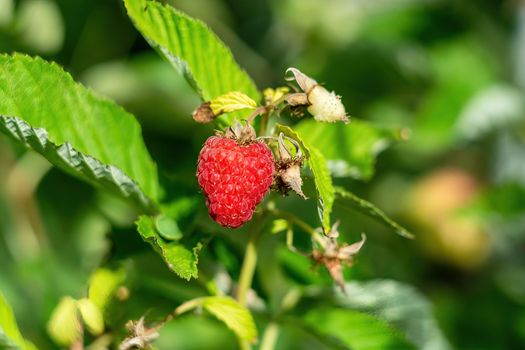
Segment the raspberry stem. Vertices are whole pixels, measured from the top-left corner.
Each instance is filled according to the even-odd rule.
[[[246,247],[244,259],[240,276],[239,283],[237,298],[240,304],[245,305],[246,303],[246,296],[249,289],[252,283],[253,277],[255,271],[257,260],[257,255],[256,238],[253,234]]]
[[[237,299],[241,305],[246,305],[246,297],[252,283],[257,261],[257,242],[263,227],[266,214],[263,213],[254,220],[251,225],[251,236],[245,250],[245,254],[241,270],[238,286],[237,295]]]

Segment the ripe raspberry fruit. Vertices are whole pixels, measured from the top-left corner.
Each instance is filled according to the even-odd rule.
[[[238,228],[251,219],[256,206],[260,203],[272,184],[274,171],[274,160],[271,150],[263,143],[255,140],[253,129],[249,126],[235,130],[230,129],[225,135],[213,136],[207,139],[199,155],[197,171],[198,182],[206,197],[206,202],[210,217],[220,225],[231,228]]]

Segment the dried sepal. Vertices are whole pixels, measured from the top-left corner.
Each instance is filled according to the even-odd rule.
[[[228,127],[225,132],[218,131],[217,134],[236,140],[239,144],[244,145],[256,142],[256,133],[254,128],[249,123],[245,121],[243,126],[238,120],[235,120],[234,125]]]
[[[128,321],[125,327],[129,330],[130,335],[123,340],[119,346],[119,350],[144,349],[152,349],[151,343],[159,337],[158,329],[156,327],[150,328],[146,327],[144,321],[144,317],[142,317],[137,321]]]
[[[320,237],[317,241],[317,247],[312,251],[311,258],[316,264],[325,266],[333,279],[343,292],[345,292],[345,288],[342,268],[345,266],[350,266],[353,264],[355,255],[358,253],[363,246],[366,240],[366,236],[362,233],[361,240],[352,244],[348,244],[344,243],[340,246],[337,242],[337,238],[339,237],[338,227],[340,222],[336,222],[329,233],[325,236]]]
[[[293,75],[293,77],[288,76],[284,78],[288,81],[292,81],[295,80],[300,87],[304,92],[308,94],[314,87],[314,86],[318,85],[317,81],[306,75],[296,68],[291,67],[287,69],[285,74],[288,74],[290,71]]]
[[[291,106],[295,107],[296,106],[304,106],[309,105],[308,97],[306,93],[292,93],[294,94],[289,94],[286,99],[287,103]]]
[[[284,134],[280,133],[278,140],[278,157],[275,163],[276,172],[274,180],[274,188],[286,196],[291,189],[293,191],[306,200],[307,198],[302,191],[302,180],[300,171],[304,161],[301,150],[298,143],[293,139],[286,137],[296,149],[295,154],[292,154],[285,144],[284,138]]]

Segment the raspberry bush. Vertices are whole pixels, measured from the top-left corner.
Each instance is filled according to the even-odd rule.
[[[320,83],[307,73],[293,67],[283,70],[277,86],[259,87],[237,63],[231,51],[205,24],[162,2],[149,0],[123,0],[123,7],[139,34],[184,77],[194,92],[190,99],[194,113],[185,115],[184,123],[194,123],[196,144],[173,145],[171,159],[158,159],[148,151],[159,146],[144,140],[139,122],[129,112],[73,80],[62,68],[41,58],[18,53],[0,55],[0,129],[18,148],[35,150],[57,168],[96,189],[97,215],[103,216],[110,232],[105,242],[111,247],[90,266],[90,277],[81,289],[59,299],[47,318],[46,337],[56,346],[73,349],[155,349],[169,329],[184,333],[184,322],[193,317],[204,325],[211,318],[221,322],[220,331],[236,341],[230,346],[245,349],[303,348],[304,344],[313,344],[311,348],[408,349],[422,346],[425,341],[448,345],[433,320],[423,296],[393,281],[349,282],[350,270],[374,242],[373,233],[352,227],[358,211],[398,234],[395,245],[414,236],[373,204],[353,193],[348,178],[367,180],[373,175],[377,153],[395,143],[407,140],[407,129],[381,128],[372,123],[348,116],[354,108],[330,88],[331,82]],[[406,299],[423,305],[421,317],[433,338],[424,339],[410,332],[405,319],[395,319],[384,310]],[[0,328],[0,348],[33,349],[17,329],[11,310],[0,294]],[[191,157],[191,168],[177,169],[179,159]],[[383,289],[392,292],[392,301],[381,299]],[[367,304],[367,296],[385,303]],[[289,339],[303,339],[298,346]]]

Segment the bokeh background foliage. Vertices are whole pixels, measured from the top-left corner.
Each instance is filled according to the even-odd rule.
[[[405,349],[407,340],[423,349],[517,349],[525,346],[525,122],[525,6],[518,1],[420,0],[308,0],[255,1],[227,0],[184,0],[167,2],[208,24],[230,48],[259,88],[282,85],[283,70],[293,65],[340,93],[349,114],[360,119],[345,129],[327,130],[329,137],[318,136],[307,122],[297,129],[305,139],[323,149],[335,182],[378,205],[418,236],[411,242],[392,234],[391,228],[358,213],[350,203],[335,204],[332,216],[343,219],[341,230],[345,240],[353,243],[363,231],[369,236],[356,265],[346,272],[348,296],[331,292],[332,281],[323,269],[312,270],[308,260],[287,250],[280,235],[271,235],[261,243],[260,267],[253,285],[270,312],[254,312],[258,326],[264,328],[283,299],[296,287],[304,293],[288,316],[277,344],[280,349],[337,348],[343,346],[332,339],[348,337],[355,348],[365,348],[371,339],[377,348],[393,345]],[[199,258],[200,278],[189,282],[177,278],[136,232],[133,223],[139,208],[149,203],[137,193],[137,207],[130,207],[115,196],[96,189],[56,169],[35,153],[26,151],[6,137],[0,137],[0,289],[13,310],[22,334],[41,349],[56,348],[45,327],[53,311],[63,296],[85,298],[91,273],[101,264],[124,272],[131,296],[106,314],[108,325],[121,325],[128,319],[136,319],[149,309],[148,318],[157,319],[186,299],[209,295],[214,276],[221,276],[222,289],[238,278],[246,233],[219,231],[210,221],[201,232],[207,240]],[[0,0],[0,52],[23,52],[57,62],[90,89],[113,100],[139,118],[148,151],[157,164],[162,191],[147,185],[146,198],[186,198],[183,207],[201,207],[194,177],[196,156],[211,128],[196,126],[189,116],[200,101],[185,79],[154,51],[132,25],[120,0]],[[236,347],[235,335],[214,318],[187,315],[170,323],[162,331],[156,346],[162,349],[223,349]],[[304,216],[311,225],[319,226],[315,205],[290,196],[282,201],[282,208]],[[192,230],[190,213],[180,217],[181,231]],[[296,232],[295,245],[306,248],[309,242]],[[306,180],[306,193],[315,197],[313,182]],[[190,239],[184,244],[192,249],[198,245]],[[385,332],[366,333],[370,328]],[[378,316],[370,319],[362,311]]]

